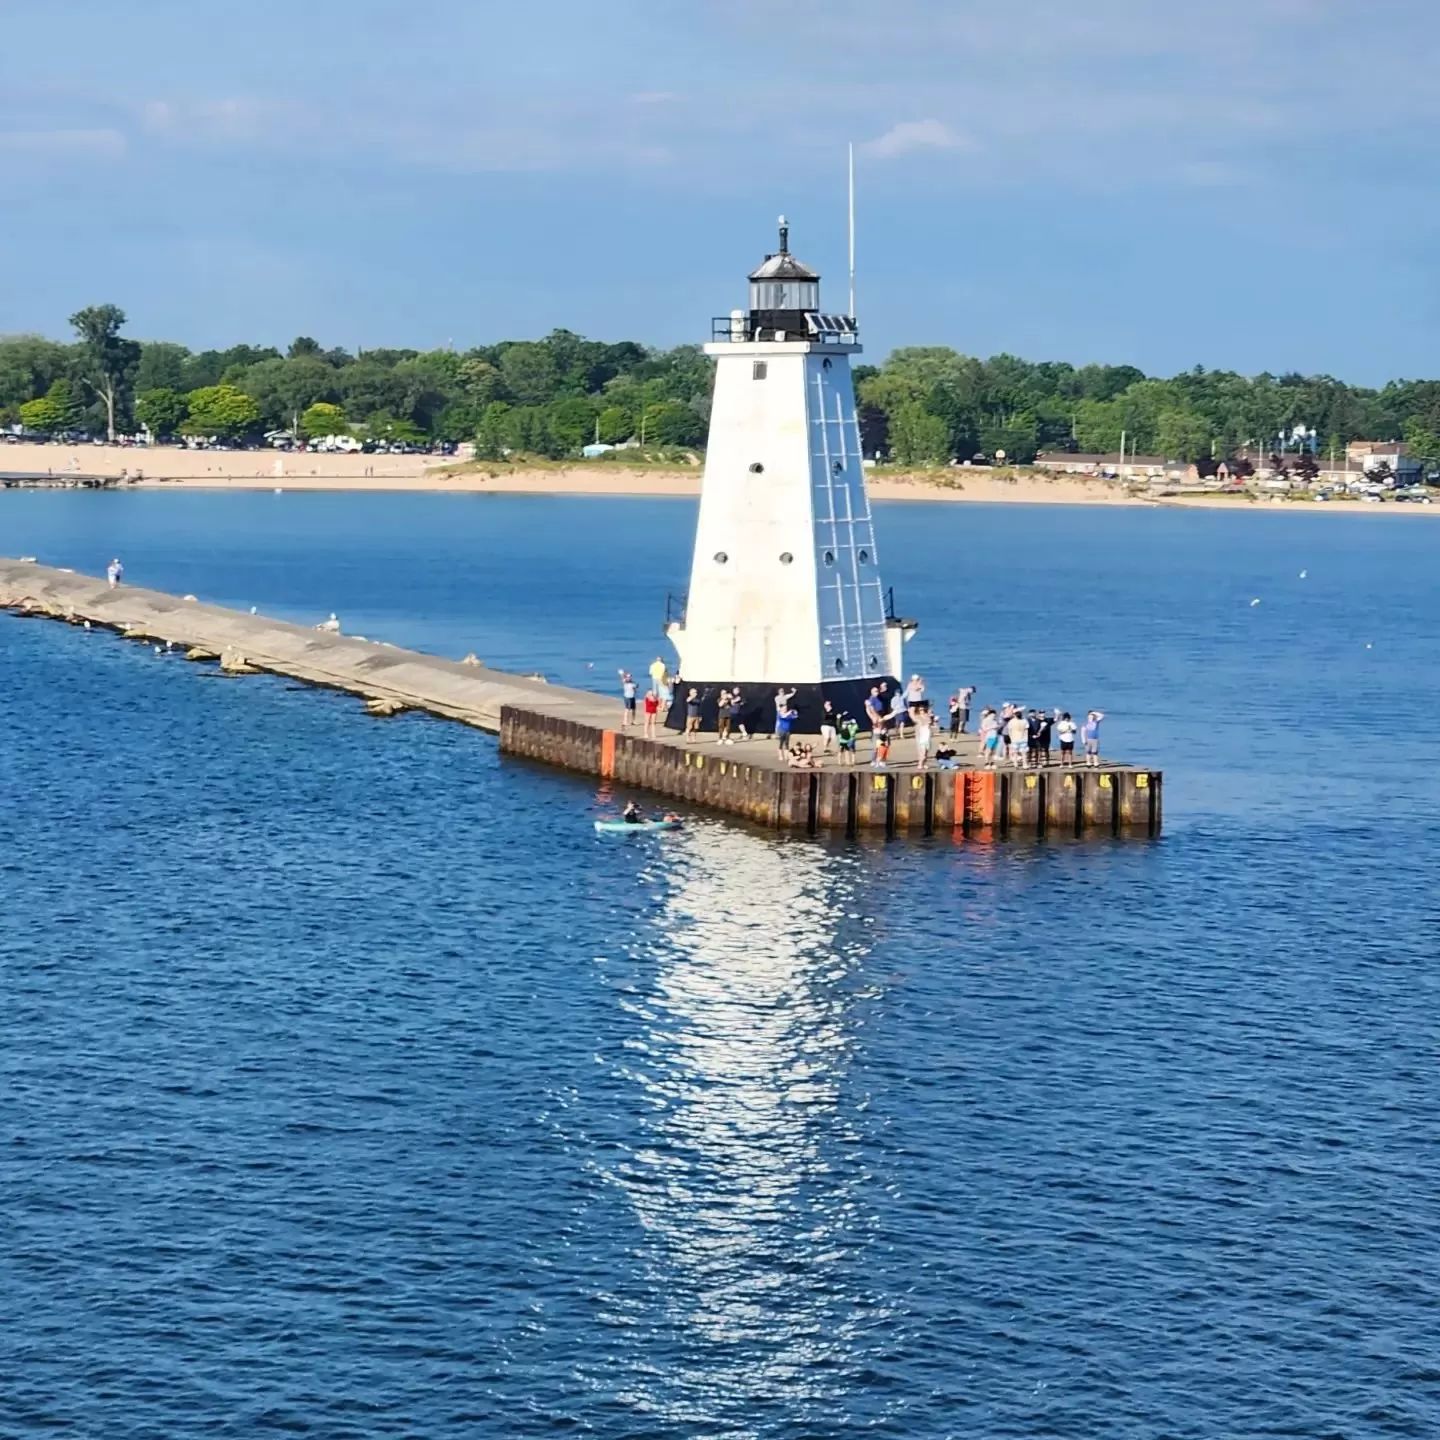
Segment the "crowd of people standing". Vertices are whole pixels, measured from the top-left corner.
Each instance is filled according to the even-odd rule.
[[[782,687],[774,695],[773,735],[780,759],[796,768],[818,768],[832,753],[841,767],[857,765],[862,722],[870,730],[873,768],[888,768],[895,739],[913,736],[917,767],[959,768],[960,760],[954,741],[968,734],[976,687],[962,684],[949,694],[944,711],[949,724],[943,730],[921,674],[914,674],[906,685],[892,690],[887,682],[876,682],[863,704],[863,718],[840,710],[828,699],[822,702],[816,744],[795,735],[800,712],[794,706],[796,691]],[[1009,703],[982,708],[977,727],[981,763],[987,767],[1039,768],[1050,764],[1099,766],[1102,710],[1090,709],[1081,721],[1059,707],[1045,709]],[[621,728],[635,727],[643,715],[643,735],[655,739],[658,724],[664,724],[678,692],[684,689],[684,741],[699,743],[711,692],[683,686],[658,656],[649,668],[651,686],[642,698],[633,674],[619,671],[624,711]],[[750,707],[739,686],[722,687],[715,699],[713,743],[731,745],[753,738],[745,720]]]

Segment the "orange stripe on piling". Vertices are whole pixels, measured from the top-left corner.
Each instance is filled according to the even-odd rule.
[[[606,730],[601,733],[600,778],[609,779],[614,778],[615,766],[617,732],[610,730]]]

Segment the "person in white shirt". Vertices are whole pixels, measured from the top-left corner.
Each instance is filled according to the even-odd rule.
[[[1060,753],[1060,763],[1067,766],[1073,765],[1075,744],[1078,728],[1069,712],[1063,712],[1056,724],[1055,730],[1059,741]]]

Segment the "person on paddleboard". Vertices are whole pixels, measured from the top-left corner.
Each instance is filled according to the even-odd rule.
[[[633,801],[627,803],[622,813],[622,818],[626,823],[633,824],[643,823],[644,817],[637,804]]]

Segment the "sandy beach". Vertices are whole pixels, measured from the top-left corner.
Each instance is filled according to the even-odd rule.
[[[238,490],[393,491],[654,497],[693,497],[699,494],[701,468],[665,469],[598,462],[521,467],[480,462],[465,465],[424,455],[281,454],[267,451],[193,451],[171,446],[142,450],[104,446],[24,445],[0,445],[0,474],[123,477],[145,488]],[[1010,474],[960,468],[899,473],[888,469],[870,472],[869,491],[875,501],[1134,506],[1288,512],[1440,516],[1440,505],[1373,503],[1360,500],[1307,501],[1265,497],[1204,495],[1149,496],[1097,479],[1026,472]]]

